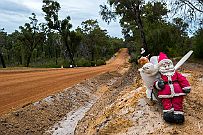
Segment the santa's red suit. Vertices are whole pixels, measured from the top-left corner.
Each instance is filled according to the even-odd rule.
[[[178,114],[181,115],[182,119],[183,119],[180,123],[184,122],[183,109],[183,96],[187,94],[185,93],[189,93],[191,88],[189,83],[186,78],[181,74],[175,71],[173,64],[171,60],[167,58],[166,54],[165,54],[161,52],[159,56],[159,61],[158,59],[159,65],[159,71],[161,75],[161,77],[160,79],[155,81],[154,85],[158,90],[158,96],[161,100],[163,107],[163,111],[167,116],[167,114],[172,112],[173,113],[171,117],[170,115],[169,122],[174,118],[174,115]],[[169,118],[164,119],[167,121],[168,119]]]

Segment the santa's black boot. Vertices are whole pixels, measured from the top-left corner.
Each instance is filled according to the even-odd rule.
[[[184,123],[185,119],[183,114],[174,114],[174,117],[175,123],[180,124]]]
[[[164,120],[169,123],[174,123],[175,121],[174,120],[174,116],[173,112],[164,112],[163,117]]]

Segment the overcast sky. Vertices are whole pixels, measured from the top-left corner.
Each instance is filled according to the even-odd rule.
[[[109,25],[101,19],[101,18],[99,14],[100,9],[98,5],[105,4],[107,0],[57,0],[60,4],[61,8],[60,13],[60,19],[64,19],[68,14],[71,18],[71,25],[72,23],[74,29],[78,26],[80,26],[82,21],[84,21],[88,19],[97,19],[101,28],[107,30],[109,35],[115,37],[122,37],[121,30],[121,29],[118,22],[119,21],[110,23]],[[25,22],[29,22],[29,15],[30,17],[33,12],[37,15],[39,22],[45,22],[44,19],[44,14],[42,11],[42,0],[1,0],[0,3],[0,29],[5,28],[5,32],[11,33],[15,31],[15,30],[19,30],[19,26],[24,26]]]

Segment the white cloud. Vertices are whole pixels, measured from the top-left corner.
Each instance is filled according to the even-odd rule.
[[[25,8],[30,9],[30,11],[40,11],[42,6],[42,0],[3,0],[5,1],[14,3],[19,4]]]
[[[98,5],[106,3],[107,0],[58,0],[59,4],[60,2],[61,9],[59,15],[60,13],[60,18],[62,19],[69,15],[71,18],[71,23],[73,24],[73,28],[77,28],[76,27],[81,25],[82,21],[84,21],[88,19],[97,19],[99,23],[99,24],[103,29],[107,29],[107,30],[111,36],[115,36],[122,37],[121,33],[121,29],[118,22],[113,22],[109,25],[102,20],[99,14],[100,9]],[[43,4],[41,0],[0,0],[2,1],[0,2],[5,4],[1,4],[0,7],[0,28],[5,28],[5,30],[9,33],[13,32],[16,29],[18,29],[18,27],[23,25],[27,22],[29,22],[29,21],[28,17],[31,16],[32,12],[36,13],[37,17],[39,20],[39,22],[45,22],[43,18],[44,18],[44,14],[41,9]]]

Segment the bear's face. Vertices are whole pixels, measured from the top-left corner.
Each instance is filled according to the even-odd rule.
[[[142,68],[143,72],[146,74],[152,75],[156,74],[158,70],[157,71],[157,67],[156,69],[155,66],[151,63],[146,63]]]

